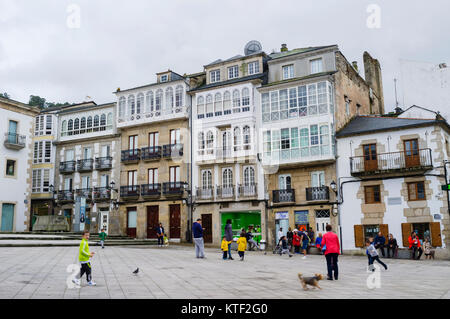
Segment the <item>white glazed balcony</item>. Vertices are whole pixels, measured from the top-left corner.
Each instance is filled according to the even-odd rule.
[[[176,107],[175,106],[171,109],[164,109],[155,111],[147,112],[142,112],[138,114],[133,114],[131,115],[127,114],[118,118],[117,123],[117,128],[133,125],[137,125],[145,123],[154,122],[177,119],[178,118],[185,118],[189,116],[189,107],[184,106]]]

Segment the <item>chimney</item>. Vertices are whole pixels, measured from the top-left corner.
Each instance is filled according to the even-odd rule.
[[[353,68],[359,73],[357,61],[353,61],[352,64]]]
[[[288,51],[287,44],[282,44],[281,47],[280,51],[283,52],[284,52]]]

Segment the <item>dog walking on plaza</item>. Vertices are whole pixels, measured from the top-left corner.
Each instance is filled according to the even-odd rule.
[[[89,286],[95,286],[96,284],[92,279],[92,269],[90,261],[90,258],[94,256],[94,252],[89,252],[89,247],[88,242],[90,235],[89,231],[86,229],[83,233],[82,240],[80,244],[79,251],[79,261],[81,265],[80,273],[77,279],[73,279],[72,281],[79,286],[81,285],[81,280],[82,276],[86,273],[86,278]]]
[[[308,290],[307,284],[308,285],[310,285],[319,289],[322,289],[318,284],[319,281],[324,279],[322,274],[314,274],[314,276],[310,277],[303,277],[302,273],[298,273],[298,277],[301,283],[304,290]]]

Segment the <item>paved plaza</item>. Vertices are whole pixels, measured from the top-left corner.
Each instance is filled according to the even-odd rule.
[[[269,251],[266,256],[261,252],[247,252],[245,262],[239,261],[236,252],[234,261],[222,261],[220,249],[206,249],[207,259],[195,259],[193,248],[187,246],[153,247],[117,246],[106,247],[103,251],[100,247],[94,246],[90,250],[97,253],[92,260],[93,278],[98,286],[88,287],[84,278],[80,289],[67,287],[66,281],[70,274],[66,270],[68,265],[76,263],[78,247],[8,247],[0,248],[0,298],[76,298],[214,298],[247,298],[251,299],[270,298],[450,298],[450,261],[438,261],[385,260],[389,266],[388,271],[381,270],[381,288],[371,289],[367,287],[366,257],[339,256],[340,277],[338,281],[320,281],[322,290],[303,291],[297,276],[298,271],[308,275],[319,272],[326,275],[326,264],[323,256],[313,255],[304,260],[298,255],[293,257],[274,255]],[[137,276],[131,273],[138,267],[140,271]]]

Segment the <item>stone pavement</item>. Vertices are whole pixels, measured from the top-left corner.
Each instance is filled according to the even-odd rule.
[[[338,281],[320,281],[321,290],[303,291],[297,277],[298,272],[308,275],[319,272],[325,275],[327,267],[323,256],[313,255],[304,260],[298,255],[293,257],[274,255],[269,251],[266,256],[261,252],[247,252],[245,262],[239,261],[236,252],[234,261],[222,261],[220,249],[206,249],[207,259],[195,259],[194,249],[186,246],[154,247],[114,246],[103,250],[98,247],[90,247],[96,254],[92,261],[93,277],[97,284],[96,288],[87,286],[84,278],[81,289],[69,289],[66,284],[66,280],[70,274],[66,270],[69,265],[76,262],[78,251],[77,247],[10,247],[0,248],[0,298],[63,298],[67,299],[80,298],[245,298],[253,299],[270,298],[450,298],[450,261],[427,261],[396,260],[384,259],[389,267],[388,271],[381,270],[381,288],[371,290],[367,286],[366,257],[346,256],[339,256],[340,277]],[[131,272],[138,267],[140,271],[136,277]]]

